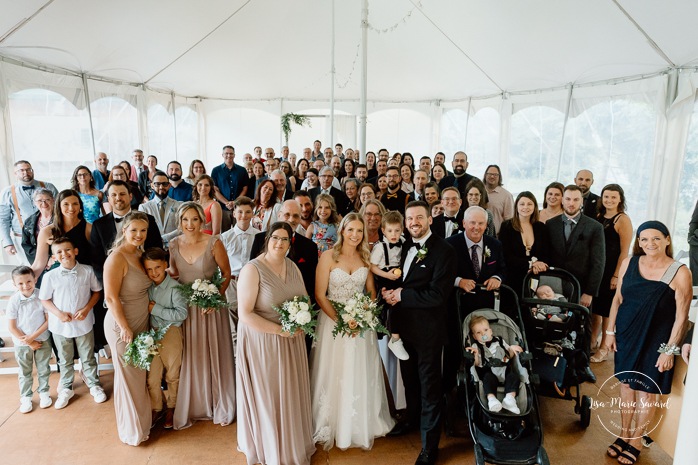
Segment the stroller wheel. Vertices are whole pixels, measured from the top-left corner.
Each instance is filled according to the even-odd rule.
[[[591,405],[592,403],[590,397],[585,395],[581,398],[580,419],[580,423],[583,428],[587,428],[590,424],[591,412]]]
[[[541,446],[538,451],[537,457],[537,461],[538,465],[550,465],[550,462],[546,451],[543,446]]]
[[[474,447],[475,461],[476,465],[485,465],[484,453],[481,445],[479,444],[475,444]]]

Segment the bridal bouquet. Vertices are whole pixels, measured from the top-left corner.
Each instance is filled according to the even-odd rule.
[[[122,357],[122,360],[124,364],[145,370],[149,370],[154,356],[159,353],[160,344],[158,344],[163,338],[171,325],[158,329],[153,329],[141,333],[136,336],[130,344],[128,344]]]
[[[335,338],[339,335],[352,337],[359,336],[363,337],[366,331],[374,331],[389,334],[387,330],[381,323],[378,317],[381,311],[381,307],[367,295],[357,291],[346,303],[331,301],[338,314],[338,319],[333,330],[333,335]]]
[[[297,296],[292,299],[284,302],[278,307],[272,307],[280,316],[281,324],[283,331],[294,334],[299,327],[305,334],[315,338],[315,328],[317,324],[317,318],[318,310],[315,309],[308,296]]]
[[[219,292],[219,288],[223,281],[220,270],[217,270],[211,280],[203,279],[196,279],[193,283],[180,285],[176,287],[187,300],[190,306],[196,306],[202,309],[213,308],[217,311],[222,308],[228,308],[229,306],[225,299]]]

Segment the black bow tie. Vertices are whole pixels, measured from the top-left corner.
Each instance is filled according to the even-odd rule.
[[[34,190],[35,188],[34,184],[29,186],[22,186],[22,190],[25,191],[30,190]]]
[[[401,247],[402,244],[399,242],[397,243],[388,243],[389,248],[392,249],[396,247]]]
[[[418,243],[416,242],[412,244],[411,247],[413,247],[418,250],[421,249],[422,246]]]
[[[453,223],[454,225],[458,226],[458,223],[457,218],[453,217],[446,217],[446,216],[444,217],[445,221],[449,221]]]
[[[123,217],[117,218],[119,217],[114,217],[115,223],[118,224],[122,222],[124,218]]]

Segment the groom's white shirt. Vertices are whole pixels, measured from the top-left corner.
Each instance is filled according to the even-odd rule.
[[[405,259],[405,263],[403,267],[403,276],[406,276],[417,253],[417,248],[411,247],[407,254]],[[420,243],[420,248],[423,247],[426,242],[432,234],[431,230],[429,229],[428,233],[417,241],[412,239],[413,243]]]

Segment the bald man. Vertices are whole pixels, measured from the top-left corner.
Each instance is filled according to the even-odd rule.
[[[596,220],[597,212],[597,205],[599,198],[599,196],[591,192],[590,189],[594,182],[593,174],[590,170],[582,169],[577,174],[574,181],[577,186],[581,189],[583,197],[583,206],[582,210],[585,215]]]

